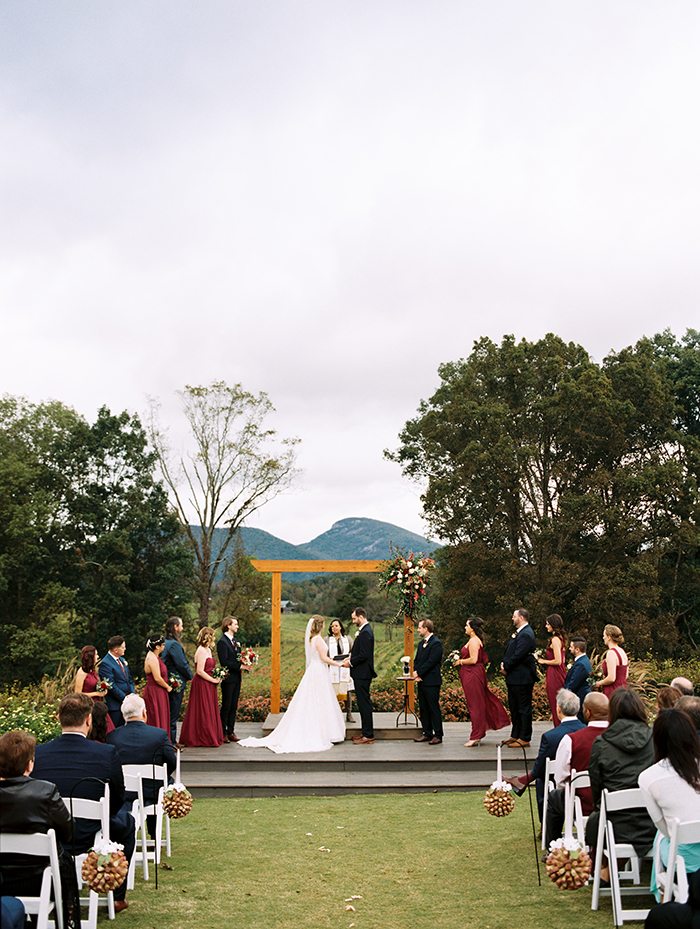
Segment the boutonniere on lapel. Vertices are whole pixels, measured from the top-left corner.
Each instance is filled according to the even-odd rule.
[[[511,638],[515,639],[517,636],[517,632],[513,632],[515,633],[512,633]]]
[[[126,659],[122,658],[121,659],[122,666],[127,667],[128,667],[128,662]]]

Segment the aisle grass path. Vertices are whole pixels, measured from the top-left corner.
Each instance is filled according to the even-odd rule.
[[[118,917],[119,929],[180,929],[185,926],[257,929],[325,929],[427,929],[467,927],[471,929],[594,929],[613,926],[609,901],[603,901],[599,912],[590,911],[590,891],[562,892],[542,874],[542,887],[538,884],[527,802],[519,801],[512,816],[499,820],[485,813],[480,792],[408,795],[391,795],[213,800],[197,800],[189,817],[173,823],[173,871],[159,871],[159,888],[138,878],[135,890],[127,894],[132,906]],[[100,924],[106,929],[106,914],[100,916]]]

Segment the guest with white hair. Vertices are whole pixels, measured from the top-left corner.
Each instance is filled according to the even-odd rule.
[[[108,744],[114,745],[119,755],[122,765],[127,764],[149,765],[162,766],[165,762],[169,775],[174,771],[176,764],[175,752],[169,740],[168,734],[163,729],[148,725],[146,705],[144,700],[136,694],[130,694],[122,701],[121,708],[125,724],[109,733],[107,737]],[[143,781],[144,789],[144,800],[147,804],[155,802],[157,798],[157,783],[150,778]]]

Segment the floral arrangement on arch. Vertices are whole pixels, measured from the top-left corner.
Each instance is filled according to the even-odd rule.
[[[427,582],[430,573],[435,566],[435,560],[423,553],[416,555],[412,552],[406,552],[390,545],[393,558],[384,562],[379,577],[379,591],[385,590],[387,594],[394,593],[399,603],[399,608],[395,617],[395,621],[406,615],[412,622],[415,618],[420,598],[427,594]]]

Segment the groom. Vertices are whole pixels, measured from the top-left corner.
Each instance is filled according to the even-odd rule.
[[[376,675],[373,662],[374,650],[374,637],[372,629],[368,622],[365,609],[358,607],[352,613],[352,623],[358,627],[358,632],[354,640],[350,657],[343,662],[343,666],[350,668],[353,680],[358,708],[361,717],[362,735],[351,740],[356,744],[370,744],[374,742],[372,707],[370,695],[370,687],[371,681]]]

